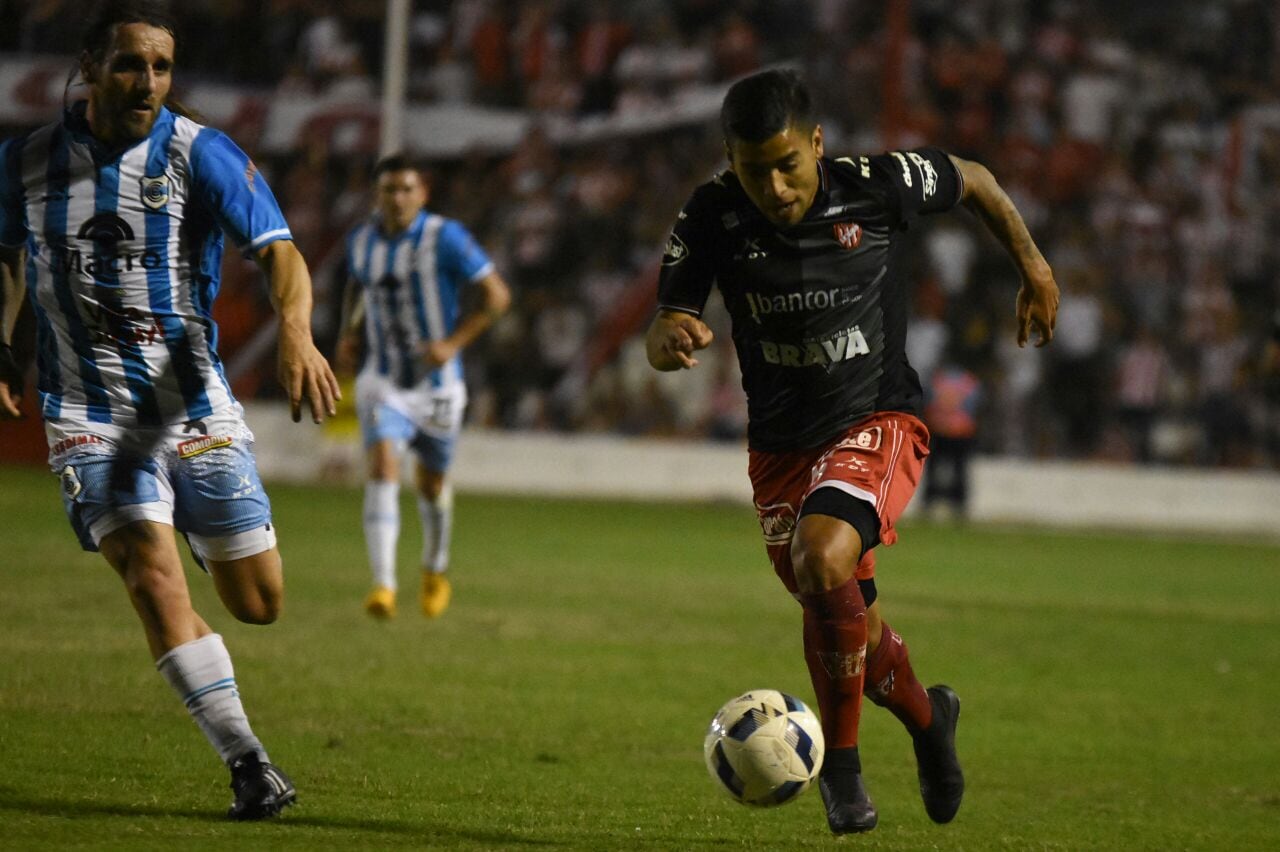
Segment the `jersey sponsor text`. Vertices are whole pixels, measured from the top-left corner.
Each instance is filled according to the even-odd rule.
[[[847,287],[769,295],[748,292],[744,293],[753,320],[758,324],[762,324],[761,317],[776,314],[787,314],[805,311],[820,311],[850,305],[860,300],[861,296],[854,287]]]
[[[819,341],[807,341],[801,345],[760,341],[762,352],[766,363],[788,367],[826,366],[870,353],[870,348],[858,327],[853,327],[829,338]]]

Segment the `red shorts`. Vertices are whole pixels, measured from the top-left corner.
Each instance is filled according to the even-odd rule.
[[[779,453],[749,451],[749,471],[758,516],[773,569],[791,592],[796,590],[790,555],[791,539],[804,501],[815,489],[833,487],[871,504],[880,522],[880,542],[888,547],[897,541],[895,524],[909,502],[919,482],[928,449],[929,433],[923,423],[913,415],[897,412],[879,412],[858,423],[828,443],[815,448]],[[864,580],[874,577],[874,550],[867,550],[856,568],[855,578]]]

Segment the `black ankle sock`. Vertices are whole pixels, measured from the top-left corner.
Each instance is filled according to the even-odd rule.
[[[825,774],[829,772],[842,774],[847,773],[860,774],[861,770],[858,748],[856,746],[847,748],[836,748],[827,750],[824,759],[822,773]]]

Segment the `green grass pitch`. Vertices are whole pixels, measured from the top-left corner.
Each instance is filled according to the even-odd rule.
[[[657,505],[464,496],[457,503],[453,607],[430,623],[416,608],[417,515],[405,494],[401,615],[391,623],[372,623],[359,608],[367,586],[357,489],[270,486],[286,563],[287,601],[282,620],[268,628],[237,624],[220,608],[208,577],[189,571],[196,606],[226,639],[254,728],[299,788],[299,805],[271,824],[226,823],[227,774],[149,661],[141,633],[119,582],[98,556],[80,553],[59,506],[56,479],[41,471],[0,467],[0,847],[124,849],[817,849],[1280,849],[1280,549],[1273,544],[906,524],[900,545],[880,554],[879,583],[886,617],[905,637],[922,681],[951,683],[964,701],[957,741],[969,780],[965,803],[953,825],[933,826],[919,802],[909,741],[893,717],[870,704],[864,709],[862,747],[867,783],[880,811],[880,827],[867,836],[837,840],[828,835],[816,790],[779,809],[753,810],[732,803],[711,785],[701,760],[703,728],[722,701],[749,688],[772,687],[813,698],[800,655],[799,610],[771,574],[750,508],[713,505]]]

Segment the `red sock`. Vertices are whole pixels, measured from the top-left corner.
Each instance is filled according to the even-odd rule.
[[[804,639],[805,655],[821,716],[824,737],[827,749],[857,746],[867,639],[866,607],[856,580],[851,579],[845,585],[822,593],[801,595],[804,617]]]
[[[875,650],[867,655],[866,670],[866,695],[871,701],[890,710],[911,731],[927,728],[932,718],[932,707],[928,694],[917,679],[910,664],[907,646],[886,622],[882,622],[882,631],[879,643]]]

